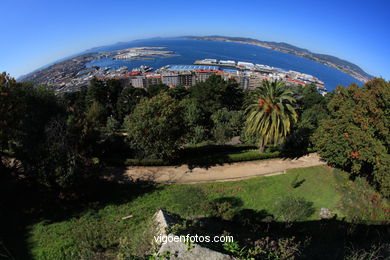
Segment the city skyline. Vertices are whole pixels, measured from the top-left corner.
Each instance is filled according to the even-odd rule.
[[[154,37],[173,37],[187,35],[221,35],[256,38],[260,40],[284,42],[319,53],[332,55],[356,64],[369,74],[390,79],[390,56],[389,23],[386,11],[390,5],[387,1],[376,1],[372,4],[362,1],[351,1],[318,3],[314,6],[307,1],[298,1],[294,3],[280,1],[278,5],[260,1],[247,1],[243,4],[233,1],[228,1],[208,3],[200,1],[183,4],[177,1],[166,3],[151,1],[147,5],[140,3],[129,3],[125,1],[113,1],[108,4],[102,1],[92,1],[57,3],[38,1],[5,1],[2,8],[9,11],[0,17],[1,22],[6,25],[4,33],[6,41],[0,42],[0,71],[7,71],[11,76],[18,77],[57,60],[83,51],[90,48],[125,41]]]

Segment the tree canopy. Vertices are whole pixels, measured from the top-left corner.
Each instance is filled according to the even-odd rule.
[[[130,145],[137,150],[142,157],[161,158],[171,158],[178,149],[183,144],[185,131],[182,114],[182,108],[179,102],[165,93],[161,93],[149,99],[144,99],[135,107],[134,112],[126,117],[124,123]]]
[[[364,176],[378,187],[384,195],[390,196],[390,132],[390,84],[382,79],[375,79],[363,85],[360,89],[357,85],[353,84],[346,88],[341,86],[336,89],[334,94],[328,105],[330,115],[329,119],[322,120],[313,138],[315,146],[320,155],[330,163],[343,168],[351,172],[354,176],[359,175]]]
[[[269,143],[276,145],[281,143],[287,136],[290,132],[293,124],[297,121],[298,116],[293,106],[296,102],[293,96],[292,90],[288,89],[283,82],[277,81],[263,81],[260,87],[258,87],[254,93],[252,104],[249,105],[246,110],[247,114],[246,123],[245,134],[249,135],[253,135],[257,137],[259,146],[262,150]]]

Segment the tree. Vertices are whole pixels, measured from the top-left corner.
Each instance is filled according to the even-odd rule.
[[[44,186],[50,191],[58,195],[64,196],[67,191],[73,193],[79,186],[84,184],[86,179],[92,176],[92,170],[95,163],[81,154],[72,143],[69,137],[69,128],[63,118],[54,118],[45,126],[45,140],[36,147],[34,154],[28,162],[27,166],[31,175],[35,176],[38,183]]]
[[[183,121],[187,130],[186,129],[186,134],[185,138],[187,143],[195,144],[207,140],[207,128],[206,130],[207,119],[206,114],[202,108],[198,106],[198,103],[193,99],[188,98],[181,101],[181,105],[183,108]]]
[[[91,125],[93,127],[100,127],[106,124],[107,114],[105,107],[100,103],[96,101],[93,101],[91,105],[88,108],[86,112],[86,119],[90,126]]]
[[[223,144],[230,140],[233,137],[239,135],[244,122],[244,111],[231,111],[224,109],[222,109],[212,114],[211,118],[213,122],[213,126],[212,133],[214,138],[219,144]]]
[[[312,145],[310,139],[314,132],[318,127],[319,121],[328,118],[328,112],[326,106],[327,102],[327,98],[320,94],[317,90],[315,85],[310,84],[305,86],[294,86],[295,97],[297,102],[297,106],[298,120],[291,131],[282,146],[282,153],[287,156],[299,156],[306,153]]]
[[[65,112],[63,108],[57,100],[52,90],[45,87],[41,87],[33,88],[29,83],[18,83],[4,72],[0,77],[0,152],[11,152],[13,156],[20,160],[26,160],[31,156],[31,152],[44,140],[44,131],[45,125],[49,122],[51,118],[56,116]]]
[[[360,89],[357,85],[353,84],[346,88],[342,86],[338,87],[328,105],[330,118],[321,121],[319,127],[313,137],[313,142],[319,154],[330,163],[351,172],[353,176],[359,175],[365,177],[373,184],[386,196],[390,196],[390,112],[390,84],[382,79],[375,79],[366,83]]]
[[[108,102],[108,98],[107,87],[104,81],[98,79],[94,77],[94,78],[91,79],[87,88],[86,99],[86,104],[90,104],[94,102],[98,102],[103,105],[107,104]]]
[[[255,136],[259,139],[258,144],[262,152],[268,143],[272,143],[274,145],[280,144],[287,136],[291,130],[292,126],[297,120],[298,116],[293,106],[295,102],[292,91],[286,88],[285,83],[278,81],[263,81],[262,85],[255,90],[254,94],[253,103],[246,108],[247,115],[246,122],[245,134]]]
[[[129,144],[139,152],[141,157],[157,158],[170,159],[184,142],[185,130],[182,114],[182,108],[179,102],[171,97],[166,93],[161,93],[149,99],[144,99],[135,107],[134,112],[125,118],[124,123],[124,127],[127,131]]]
[[[147,92],[149,97],[153,97],[157,95],[162,92],[166,92],[169,88],[166,84],[154,84],[156,85],[152,85],[147,88]]]
[[[88,167],[89,162],[81,153],[75,141],[70,138],[69,126],[66,122],[66,118],[65,109],[60,102],[52,90],[46,87],[40,87],[34,88],[29,84],[16,82],[6,74],[0,74],[0,143],[1,153],[5,152],[12,153],[12,157],[19,161],[21,165],[19,171],[15,171],[15,176],[21,172],[24,176],[25,180],[41,185],[58,194],[63,191],[67,190],[71,190],[76,186],[80,184],[89,168]]]
[[[107,120],[107,122],[104,131],[108,136],[116,134],[120,127],[120,123],[114,118],[113,117],[109,117]]]
[[[225,81],[221,76],[217,75],[211,75],[205,82],[201,82],[190,88],[191,93],[191,97],[194,98],[199,105],[201,107],[210,115],[220,109],[225,108],[232,110],[240,110],[242,106],[243,98],[243,92],[235,81]]]
[[[178,100],[182,100],[190,95],[190,93],[189,89],[181,85],[174,87],[169,89],[168,92],[170,96]]]
[[[138,104],[143,97],[147,96],[147,92],[142,88],[137,88],[130,86],[131,87],[124,88],[118,98],[117,105],[116,103],[117,117],[118,121],[122,122],[125,116],[129,115],[133,111],[134,107]]]

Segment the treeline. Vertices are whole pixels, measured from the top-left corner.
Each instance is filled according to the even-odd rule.
[[[189,88],[181,86],[170,88],[165,85],[155,85],[145,90],[123,85],[114,79],[104,81],[93,78],[89,85],[78,92],[57,95],[47,87],[34,88],[27,83],[19,83],[4,73],[0,77],[0,144],[2,177],[30,179],[60,196],[68,195],[89,178],[98,176],[99,169],[107,158],[116,157],[159,159],[168,161],[177,159],[178,152],[187,146],[205,143],[224,144],[237,135],[242,142],[258,146],[260,150],[277,149],[285,156],[301,155],[314,148],[330,163],[351,172],[351,176],[364,176],[386,196],[390,195],[389,183],[390,105],[389,83],[381,79],[372,80],[360,88],[353,84],[347,88],[341,87],[324,96],[318,93],[315,86],[287,86],[280,82],[265,82],[255,90],[242,90],[235,81],[224,81],[220,76],[212,76],[206,81]]]

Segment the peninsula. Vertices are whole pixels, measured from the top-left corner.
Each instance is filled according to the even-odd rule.
[[[200,37],[196,36],[186,36],[182,37],[196,40],[217,41],[233,42],[238,43],[254,45],[277,51],[291,54],[312,60],[334,68],[355,78],[363,82],[366,82],[374,77],[366,72],[358,66],[352,63],[330,55],[314,53],[306,49],[300,48],[287,43],[282,42],[278,42],[262,41],[256,39],[250,38],[236,37],[220,36],[214,35],[216,36],[204,36]]]

